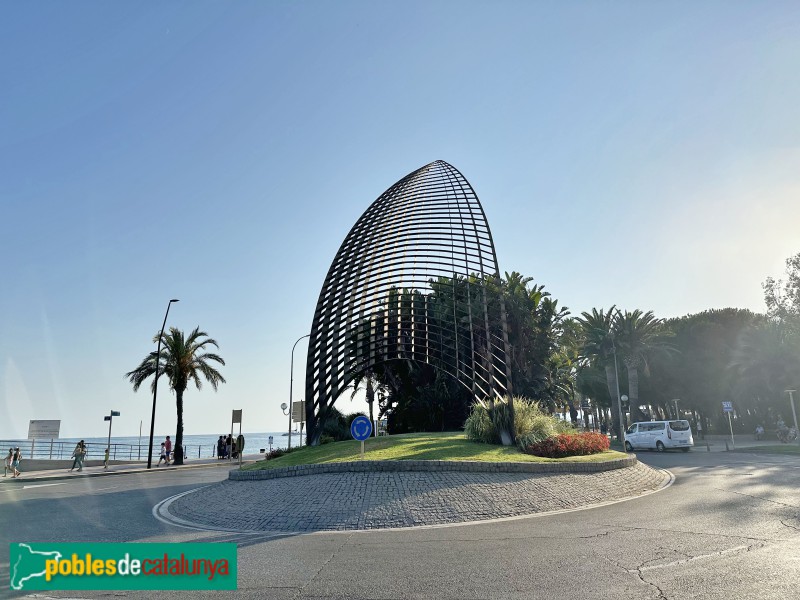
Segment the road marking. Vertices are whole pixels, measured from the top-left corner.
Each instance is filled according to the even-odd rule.
[[[748,545],[743,545],[721,551],[708,554],[700,555],[667,563],[649,566],[638,569],[627,570],[631,573],[635,573],[665,568],[680,566],[695,561],[710,558],[720,557],[728,554],[737,553],[742,551],[746,551],[752,547]]]
[[[120,486],[111,486],[109,487],[96,489],[94,490],[89,490],[92,492],[96,492],[103,491],[107,490],[114,489],[118,488]]]
[[[22,489],[30,489],[44,487],[60,485],[63,485],[67,483],[65,482],[60,482],[58,483],[37,484],[31,485],[23,485]]]

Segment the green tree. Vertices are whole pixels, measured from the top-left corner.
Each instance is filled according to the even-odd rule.
[[[648,357],[659,352],[670,352],[675,350],[674,346],[666,340],[673,334],[663,326],[663,321],[655,317],[651,310],[645,313],[638,309],[633,311],[617,312],[613,327],[618,352],[620,352],[628,375],[628,394],[630,403],[631,419],[635,421],[645,420],[645,414],[640,410],[639,387],[639,370],[643,369],[644,374],[649,375]]]
[[[609,397],[611,401],[611,410],[612,428],[622,441],[622,424],[619,418],[620,411],[619,404],[617,374],[614,362],[614,352],[615,348],[614,333],[615,306],[611,306],[608,311],[593,309],[591,313],[583,312],[577,320],[580,326],[583,343],[583,355],[595,366],[601,368],[605,371],[606,383]]]
[[[216,392],[220,383],[225,383],[225,378],[209,363],[214,362],[225,366],[225,362],[219,355],[206,351],[211,346],[218,348],[218,343],[196,327],[187,338],[181,330],[171,327],[169,331],[165,332],[161,340],[162,347],[158,369],[158,377],[166,375],[176,396],[177,421],[175,440],[175,464],[183,464],[183,394],[191,381],[199,391],[202,387],[202,379],[208,381]],[[124,376],[133,384],[134,393],[150,377],[156,374],[157,352],[152,352],[144,358],[138,367]],[[158,342],[158,333],[154,338],[154,342]],[[155,377],[151,389],[155,383]]]
[[[743,381],[747,382],[769,400],[767,408],[780,415],[791,409],[785,409],[785,389],[797,389],[800,384],[800,344],[796,335],[780,321],[770,320],[744,330],[732,354],[731,366]]]
[[[774,318],[791,325],[793,329],[800,330],[800,253],[786,259],[786,270],[787,280],[781,280],[768,277],[762,286],[764,290],[768,316]]]

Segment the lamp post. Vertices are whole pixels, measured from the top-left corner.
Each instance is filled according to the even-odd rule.
[[[285,402],[281,404],[281,409],[284,415],[289,414],[288,437],[288,448],[291,448],[291,426],[292,420],[291,413],[291,409],[290,407],[287,413],[287,405]]]
[[[785,390],[785,392],[789,394],[793,418],[794,423],[795,431],[800,431],[798,428],[798,423],[793,398],[793,393],[797,390]],[[799,444],[800,442],[800,435],[798,435]]]
[[[155,377],[153,387],[153,397],[151,422],[148,451],[148,456],[147,469],[150,469],[152,464],[152,452],[154,432],[154,427],[156,411],[156,407],[158,374],[160,363],[160,356],[161,342],[171,304],[180,301],[177,299],[171,299],[168,304],[158,341],[155,368]]]
[[[624,451],[626,450],[624,439],[624,423],[622,411],[622,396],[620,396],[618,366],[614,338],[611,338],[612,344],[612,349],[614,357],[614,361],[616,385],[616,391],[618,402],[618,414],[619,422],[618,439],[621,443]]]
[[[680,399],[673,399],[674,406],[675,410],[675,418],[677,419],[679,418],[678,407],[678,403]]]
[[[110,410],[110,415],[104,417],[104,421],[108,421],[109,423],[108,438],[107,449],[110,453],[110,447],[111,431],[113,419],[114,416],[121,416],[119,411]]]
[[[288,449],[291,449],[291,434],[292,414],[293,406],[292,402],[293,382],[293,357],[294,351],[296,346],[302,339],[310,337],[310,333],[302,336],[294,343],[291,354],[290,371],[290,387],[289,410],[289,432]],[[302,439],[302,433],[301,435],[301,441]]]

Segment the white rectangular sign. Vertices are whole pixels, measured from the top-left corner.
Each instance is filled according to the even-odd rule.
[[[292,421],[298,423],[305,422],[305,406],[303,401],[294,401],[292,404]]]
[[[56,439],[59,437],[60,427],[60,420],[30,420],[29,422],[28,439]]]

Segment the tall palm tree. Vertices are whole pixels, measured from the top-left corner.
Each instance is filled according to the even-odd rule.
[[[663,327],[663,321],[655,317],[652,311],[645,313],[638,309],[631,312],[617,312],[613,330],[617,342],[617,350],[621,352],[628,375],[628,393],[632,420],[637,421],[645,420],[645,416],[639,406],[639,369],[643,369],[645,374],[649,374],[648,355],[661,351],[669,352],[676,350],[666,339],[671,333]]]
[[[612,428],[622,441],[622,425],[619,418],[620,412],[617,392],[618,384],[613,355],[615,351],[614,338],[615,305],[607,311],[593,308],[591,313],[583,312],[577,321],[580,326],[583,339],[583,355],[595,365],[604,368],[611,405]]]
[[[351,400],[354,399],[360,390],[363,382],[365,389],[365,401],[367,402],[370,422],[374,424],[374,404],[376,392],[382,392],[385,386],[377,373],[371,370],[365,370],[357,374],[354,378],[352,382],[353,389],[351,395]],[[377,430],[372,433],[377,437]]]
[[[202,387],[202,379],[207,380],[216,392],[220,383],[226,382],[223,376],[209,363],[215,362],[225,366],[225,362],[219,355],[205,351],[208,346],[218,347],[218,343],[196,327],[186,338],[181,330],[171,326],[169,332],[165,332],[161,340],[162,346],[158,371],[158,376],[166,375],[176,395],[177,421],[177,429],[175,437],[175,464],[183,464],[183,395],[189,383],[193,382],[199,391]],[[145,380],[156,373],[157,352],[152,352],[144,358],[138,367],[125,375],[133,385],[135,393]],[[158,333],[153,341],[158,342]],[[155,383],[154,379],[151,389]]]

